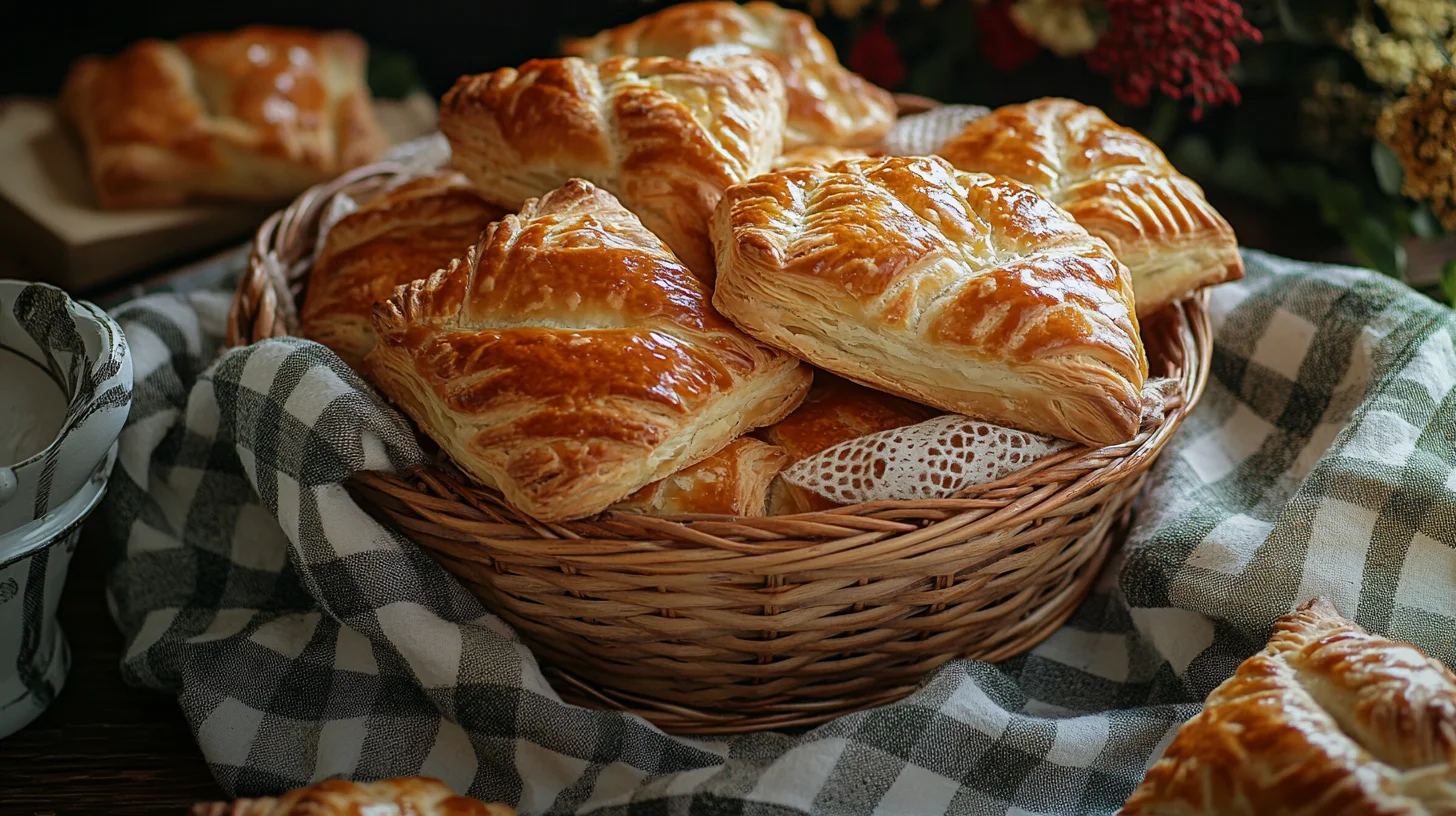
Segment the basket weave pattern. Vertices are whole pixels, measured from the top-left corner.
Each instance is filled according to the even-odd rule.
[[[1001,480],[971,488],[954,499],[872,503],[811,514],[758,518],[691,516],[654,517],[617,513],[566,523],[544,524],[514,511],[493,491],[474,486],[447,465],[407,474],[360,473],[349,485],[363,506],[430,552],[524,638],[566,700],[636,711],[670,732],[704,734],[808,725],[905,696],[936,666],[961,656],[997,661],[1025,651],[1052,633],[1084,598],[1128,516],[1148,467],[1203,391],[1211,348],[1205,298],[1193,298],[1142,321],[1151,372],[1177,381],[1162,415],[1147,419],[1136,438],[1119,446],[1061,451]],[[228,344],[239,345],[296,331],[297,302],[305,285],[321,217],[339,191],[363,200],[397,176],[399,165],[368,166],[309,191],[262,226],[229,315]]]

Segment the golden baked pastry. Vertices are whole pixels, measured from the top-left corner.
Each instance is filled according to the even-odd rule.
[[[774,161],[772,169],[776,171],[799,167],[812,166],[826,167],[847,159],[872,157],[883,154],[871,149],[814,144],[788,148]]]
[[[572,519],[596,513],[645,486],[710,455],[747,430],[776,421],[798,405],[812,377],[794,358],[746,337],[712,309],[706,289],[641,222],[608,193],[582,180],[574,180],[490,226],[466,258],[424,280],[407,285],[374,309],[377,344],[364,363],[374,382],[477,481],[499,489],[514,506],[544,522]]]
[[[853,383],[828,373],[815,371],[812,387],[801,405],[782,420],[755,433],[786,453],[785,467],[821,452],[837,444],[871,434],[921,422],[940,413],[931,408]],[[770,515],[823,511],[840,505],[824,497],[776,478],[770,490]]]
[[[1448,669],[1413,646],[1372,635],[1345,617],[1325,598],[1317,598],[1280,620],[1266,648],[1241,664],[1234,675],[1209,694],[1203,712],[1185,724],[1120,812],[1128,816],[1191,816],[1195,814],[1281,814],[1287,816],[1364,816],[1368,814],[1456,814],[1456,679]]]
[[[1131,272],[1139,315],[1149,314],[1206,286],[1242,278],[1243,267],[1233,229],[1206,200],[1200,187],[1175,169],[1156,145],[1135,131],[1115,124],[1099,109],[1066,99],[1046,99],[1003,107],[975,121],[936,151],[959,169],[1007,177],[1029,185],[1066,210],[1093,235],[1104,239]]]
[[[1028,187],[986,175],[958,172],[941,158],[894,158],[847,160],[828,168],[799,168],[766,174],[729,190],[715,213],[713,231],[719,276],[713,304],[751,335],[837,374],[926,404],[1000,424],[1092,444],[1130,440],[1138,428],[1146,366],[1127,270],[1104,244]]]
[[[482,200],[464,175],[451,171],[442,171],[413,180],[372,199],[339,220],[329,230],[311,273],[300,319],[301,334],[330,348],[352,367],[360,371],[363,358],[375,345],[372,318],[373,304],[392,295],[396,287],[427,277],[465,254],[488,224],[505,215],[505,211]]]
[[[366,45],[358,36],[343,32],[316,33],[302,30],[252,26],[234,32],[193,35],[174,42],[144,39],[112,58],[84,57],[73,66],[62,89],[62,109],[83,137],[98,202],[105,208],[172,206],[196,198],[263,200],[286,198],[351,168],[378,159],[387,141],[374,116],[365,79]]]
[[[747,516],[765,515],[770,484],[788,461],[782,449],[748,437],[741,437],[713,455],[646,486],[608,509],[654,515],[690,513]]]
[[[724,189],[768,169],[781,148],[784,111],[783,83],[770,64],[752,56],[731,56],[710,65],[665,58],[614,58],[595,65],[578,59],[533,60],[520,67],[460,79],[443,99],[438,124],[451,143],[455,165],[469,176],[488,200],[514,211],[529,197],[542,195],[572,178],[582,178],[612,193],[705,282],[713,279],[712,253],[706,225]]]
[[[692,2],[675,5],[588,38],[568,41],[563,47],[566,54],[597,60],[613,56],[670,56],[684,59],[736,49],[752,52],[769,59],[783,76],[788,94],[787,144],[874,145],[884,137],[895,121],[897,109],[891,94],[841,66],[831,43],[817,30],[811,16],[766,2]]]
[[[363,816],[367,814],[408,814],[412,816],[516,816],[515,809],[503,804],[487,803],[456,795],[442,782],[428,777],[406,777],[363,783],[332,779],[291,791],[279,797],[240,799],[230,802],[202,803],[193,806],[191,816]]]

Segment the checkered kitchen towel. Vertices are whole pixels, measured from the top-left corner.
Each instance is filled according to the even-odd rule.
[[[1128,546],[1070,622],[1031,653],[995,665],[961,661],[944,666],[913,697],[799,734],[753,734],[718,740],[672,738],[633,716],[563,705],[518,639],[422,552],[360,511],[339,483],[358,469],[404,468],[423,459],[404,421],[382,405],[332,353],[305,340],[279,339],[217,356],[228,295],[220,291],[147,296],[117,310],[135,355],[135,400],[104,514],[115,541],[109,600],[129,643],[122,670],[132,682],[176,693],[218,780],[233,795],[274,792],[328,776],[434,775],[477,797],[517,804],[524,813],[836,814],[1107,813],[1116,810],[1180,723],[1198,710],[1198,701],[1265,640],[1274,618],[1315,594],[1325,594],[1368,628],[1412,641],[1456,665],[1456,396],[1456,318],[1446,309],[1370,272],[1300,264],[1249,252],[1247,280],[1215,290],[1218,345],[1206,397],[1159,460]]]

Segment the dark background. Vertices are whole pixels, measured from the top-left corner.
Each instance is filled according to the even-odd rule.
[[[556,53],[560,35],[586,35],[628,21],[666,4],[627,1],[567,2],[560,0],[518,0],[511,2],[444,0],[393,0],[389,2],[348,2],[340,0],[250,0],[246,2],[210,2],[206,0],[161,0],[157,2],[61,2],[32,0],[21,7],[20,3],[0,3],[0,44],[0,94],[57,94],[70,62],[87,53],[113,54],[146,35],[167,39],[191,32],[232,29],[252,22],[318,28],[346,28],[364,36],[377,50],[410,54],[428,89],[439,94],[462,74],[483,72]]]

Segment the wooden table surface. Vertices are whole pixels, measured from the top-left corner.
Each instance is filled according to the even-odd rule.
[[[185,814],[192,803],[221,797],[173,696],[127,686],[119,675],[122,640],[105,606],[103,587],[103,544],[97,523],[84,532],[60,605],[59,619],[72,646],[73,663],[67,684],[52,708],[24,730],[0,741],[0,816],[95,814]],[[1244,244],[1291,257],[1348,263],[1336,237],[1309,212],[1272,212],[1267,209],[1215,198],[1214,203],[1228,216]],[[244,249],[205,258],[166,277],[215,286],[225,269],[237,267]],[[146,275],[102,293],[81,293],[108,307],[167,279]],[[1450,241],[1433,252],[1456,253]]]

